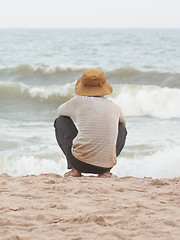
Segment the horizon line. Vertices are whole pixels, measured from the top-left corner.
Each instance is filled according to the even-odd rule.
[[[180,27],[46,27],[40,26],[42,27],[0,27],[0,29],[180,29]]]

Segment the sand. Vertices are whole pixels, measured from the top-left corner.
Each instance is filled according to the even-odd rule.
[[[0,177],[0,240],[27,240],[31,239],[46,240],[70,240],[96,240],[100,239],[107,240],[122,239],[126,240],[133,239],[152,239],[168,239],[166,240],[180,239],[180,178],[168,179],[154,179],[148,178],[140,179],[131,177],[121,178],[99,178],[92,176],[77,178],[70,177],[65,178],[55,174],[45,174],[37,176],[11,177],[3,173]]]

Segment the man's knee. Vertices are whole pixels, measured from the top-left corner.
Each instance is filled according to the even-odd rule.
[[[127,130],[125,126],[121,123],[119,123],[119,133],[121,137],[121,138],[125,139],[127,135]]]
[[[71,118],[67,116],[59,116],[56,120],[55,118],[54,125],[56,133],[56,136],[57,134],[59,138],[61,134],[61,138],[66,139],[72,139],[72,140],[76,137],[77,133],[78,132],[76,127]]]
[[[127,130],[126,129],[122,123],[119,123],[118,130],[118,134],[116,146],[116,156],[118,156],[124,147],[126,139],[127,134]]]
[[[55,129],[59,128],[63,128],[67,125],[68,127],[69,123],[73,122],[72,121],[71,118],[66,116],[59,116],[59,117],[55,119],[54,124]]]

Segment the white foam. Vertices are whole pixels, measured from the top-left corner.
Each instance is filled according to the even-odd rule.
[[[6,173],[12,176],[17,176],[34,175],[38,175],[44,173],[56,173],[62,175],[64,174],[66,166],[66,162],[65,159],[60,157],[58,160],[49,159],[44,157],[45,158],[39,158],[35,156],[31,155],[27,156],[26,155],[22,156],[16,156],[10,157],[11,159],[3,157],[3,161],[1,158],[1,165],[0,174],[2,173]]]
[[[160,151],[150,156],[140,157],[137,156],[133,159],[129,159],[125,157],[118,157],[117,161],[118,161],[117,165],[112,169],[112,173],[116,174],[119,177],[123,177],[130,176],[142,178],[144,177],[161,178],[172,178],[180,176],[180,146],[177,146],[172,149],[168,149],[163,151]],[[53,159],[47,156],[23,155],[24,156],[19,155],[3,156],[1,159],[0,175],[2,173],[6,173],[12,176],[14,176],[37,175],[44,173],[56,173],[62,175],[66,172],[66,160],[63,154],[61,153]]]
[[[5,67],[0,67],[0,72],[6,73],[19,74],[31,73],[38,72],[44,74],[49,74],[66,72],[68,73],[72,71],[81,71],[81,72],[88,68],[93,67],[95,66],[91,65],[82,65],[64,64],[44,65],[40,64],[26,65],[28,64],[23,64],[21,65],[14,65],[4,68]]]
[[[137,157],[134,159],[128,159],[124,157],[119,157],[118,160],[118,164],[113,168],[112,172],[116,174],[120,177],[129,176],[138,177],[142,178],[142,177],[163,178],[168,178],[179,177],[180,175],[180,146],[177,146],[172,149],[168,149],[163,151],[160,151],[150,156],[142,157]]]
[[[115,90],[113,96],[112,94],[112,99],[121,107],[123,112],[125,116],[131,117],[140,116],[148,116],[153,117],[170,119],[171,118],[180,118],[180,109],[179,105],[180,99],[180,89],[174,89],[165,87],[163,88],[156,86],[129,85],[121,85],[119,86],[114,86]]]
[[[34,98],[49,99],[51,97],[61,97],[72,96],[74,91],[74,83],[70,83],[60,86],[55,86],[37,87],[25,88],[23,89],[22,87],[22,91],[27,91],[32,98]]]
[[[21,83],[17,82],[19,83],[8,82],[4,83],[0,82],[0,90],[2,93],[6,91],[11,92],[14,99],[14,97],[15,92],[18,97],[19,97],[24,94],[24,95],[28,96],[27,95],[31,98],[39,98],[43,100],[44,99],[54,98],[55,97],[56,99],[60,97],[72,97],[74,93],[74,90],[75,82],[57,86],[58,85],[42,86],[37,86],[35,87],[31,86]]]

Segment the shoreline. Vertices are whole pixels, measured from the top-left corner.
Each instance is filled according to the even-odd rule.
[[[65,239],[69,240],[100,239],[106,240],[121,239],[127,240],[134,239],[173,239],[179,239],[180,231],[180,177],[176,178],[164,178],[160,179],[127,177],[119,178],[99,178],[92,176],[85,176],[78,178],[69,177],[65,178],[57,174],[51,174],[31,175],[20,177],[12,177],[6,174],[0,174],[0,240],[28,240],[37,239],[50,240]]]

